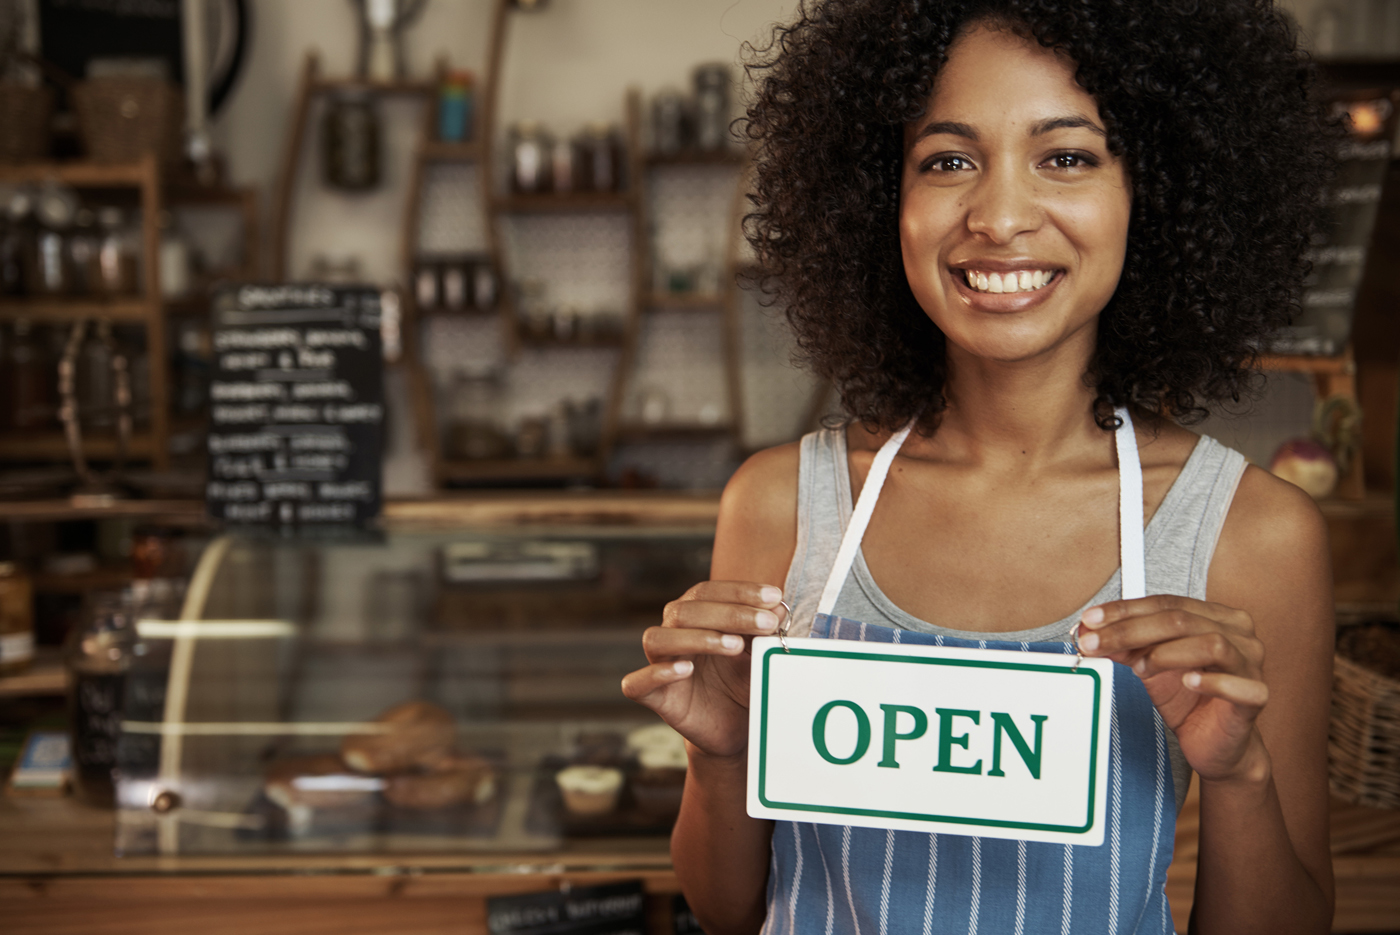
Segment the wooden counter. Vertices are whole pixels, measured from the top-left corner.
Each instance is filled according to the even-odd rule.
[[[534,855],[389,855],[325,853],[269,856],[116,858],[112,853],[113,815],[66,799],[0,798],[0,920],[7,935],[218,935],[255,932],[261,935],[447,935],[485,935],[487,897],[622,880],[643,880],[650,897],[653,935],[670,935],[669,899],[679,891],[664,839],[628,839]],[[1332,835],[1337,887],[1336,933],[1400,931],[1400,812],[1374,810],[1333,802]],[[1191,906],[1198,817],[1194,787],[1178,823],[1175,859],[1168,873],[1168,891],[1177,928],[1184,933]]]

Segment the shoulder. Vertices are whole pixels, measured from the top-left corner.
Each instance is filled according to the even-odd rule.
[[[755,453],[745,461],[728,482],[721,496],[711,576],[725,580],[753,580],[781,584],[794,549],[797,533],[799,474],[801,442],[794,442]]]
[[[1301,489],[1251,464],[1243,474],[1219,537],[1208,578],[1209,599],[1252,612],[1263,636],[1278,625],[1268,626],[1267,621],[1296,623],[1311,619],[1321,628],[1330,629],[1331,607],[1330,559],[1326,523],[1316,503]]]

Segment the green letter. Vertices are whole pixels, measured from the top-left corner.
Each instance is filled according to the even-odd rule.
[[[939,760],[932,770],[940,771],[981,775],[983,762],[979,759],[973,766],[961,767],[951,765],[951,747],[955,744],[965,749],[969,748],[969,734],[954,736],[952,732],[952,720],[956,717],[965,717],[971,719],[975,725],[980,723],[979,711],[971,710],[936,708],[939,719]]]
[[[817,713],[814,719],[812,730],[813,742],[819,754],[830,763],[837,765],[848,765],[857,761],[867,752],[870,741],[871,727],[868,718],[862,709],[852,701],[837,700],[825,704]],[[848,708],[855,715],[857,724],[857,739],[854,751],[848,758],[839,758],[832,756],[827,746],[825,737],[828,715],[837,706]]]
[[[896,768],[900,767],[895,758],[895,744],[897,740],[914,740],[923,736],[927,730],[928,722],[926,714],[919,708],[907,706],[880,704],[884,714],[883,755],[878,767]],[[913,725],[910,731],[902,734],[897,732],[897,717],[900,712],[906,712],[913,717]]]
[[[1044,715],[1029,715],[1035,726],[1035,739],[1034,750],[1030,749],[1009,715],[1005,713],[993,712],[991,716],[994,726],[993,766],[987,775],[992,776],[1004,776],[1001,766],[1001,747],[1003,731],[1007,734],[1035,780],[1040,778],[1042,729],[1043,723],[1049,717]]]

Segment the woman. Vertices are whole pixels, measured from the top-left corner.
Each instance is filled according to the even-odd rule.
[[[650,664],[624,680],[625,694],[652,708],[687,738],[691,766],[671,851],[688,901],[709,932],[1171,932],[1163,884],[1175,817],[1192,770],[1200,777],[1201,836],[1192,929],[1202,932],[1327,932],[1332,911],[1325,753],[1332,629],[1324,523],[1308,496],[1181,427],[1214,402],[1240,399],[1259,343],[1296,308],[1330,143],[1308,94],[1312,76],[1287,23],[1263,0],[1157,3],[831,0],[804,6],[756,67],[762,82],[748,122],[760,156],[751,236],[811,365],[839,387],[850,424],[753,456],[730,481],[722,500],[710,582],[693,587],[644,638]],[[1119,662],[1114,715],[1124,754],[1112,847],[1093,848],[760,821],[745,814],[749,637],[775,632],[787,611],[793,634],[808,635],[816,610],[922,639],[1051,649],[1077,636],[1080,651]],[[1139,453],[1147,552],[1138,570],[1120,565],[1119,489],[1137,481],[1131,452]],[[863,532],[849,517],[868,476],[875,510]],[[852,570],[832,566],[842,537],[861,543]],[[887,478],[873,463],[894,454]],[[1121,582],[1143,574],[1137,595]]]

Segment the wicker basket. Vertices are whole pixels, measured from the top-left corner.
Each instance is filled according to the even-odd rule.
[[[33,87],[7,82],[0,82],[0,127],[5,128],[0,134],[0,163],[9,164],[41,160],[49,153],[49,126],[52,104],[52,94],[47,88]]]
[[[81,82],[72,93],[80,132],[89,156],[98,163],[132,163],[148,153],[154,153],[164,166],[176,166],[181,158],[181,141],[184,117],[182,96],[174,86],[158,79],[134,77],[107,77]]]
[[[1358,663],[1350,656],[1363,655],[1370,660],[1376,660],[1375,654],[1359,652],[1360,646],[1348,646],[1348,635],[1345,631],[1334,660],[1333,696],[1329,736],[1329,769],[1332,792],[1339,797],[1360,805],[1389,809],[1400,808],[1400,681]],[[1378,638],[1392,640],[1400,647],[1400,631],[1393,626],[1371,624],[1353,631],[1374,640]]]

